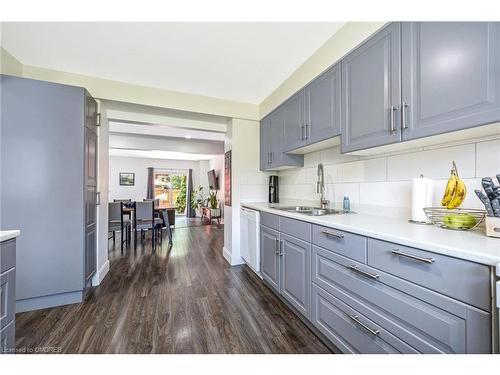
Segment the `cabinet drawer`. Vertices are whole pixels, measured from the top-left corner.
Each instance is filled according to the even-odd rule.
[[[5,327],[0,330],[0,353],[13,354],[15,351],[15,322],[13,321]]]
[[[11,268],[10,270],[0,275],[0,328],[3,328],[14,319],[15,311],[15,268]]]
[[[0,244],[0,274],[15,266],[16,255],[15,254],[16,244],[15,239],[10,239],[12,240],[5,241]]]
[[[312,243],[319,246],[363,263],[366,263],[367,259],[367,241],[365,237],[347,232],[317,225],[313,225],[312,230]]]
[[[490,290],[490,271],[487,266],[413,248],[373,239],[368,240],[368,264],[374,267],[459,300],[487,311],[491,311]]]
[[[489,336],[490,314],[471,308],[467,310],[464,305],[416,285],[408,285],[409,283],[380,271],[317,247],[313,247],[312,256],[312,281],[393,334],[410,345],[421,353],[486,353],[490,353]],[[354,264],[361,271],[378,277],[373,278],[350,269]],[[473,342],[469,343],[465,340],[473,334],[476,338]],[[481,333],[480,337],[475,333]]]
[[[312,322],[333,344],[345,353],[361,353],[366,354],[389,353],[417,353],[412,348],[361,314],[357,311],[340,300],[317,286],[313,284],[312,289]]]
[[[279,217],[278,215],[270,214],[265,212],[261,212],[260,214],[260,218],[261,224],[262,225],[266,226],[272,229],[279,230]]]
[[[280,217],[279,220],[280,232],[285,233],[292,236],[307,242],[311,242],[311,224],[298,220],[288,218],[284,217]]]

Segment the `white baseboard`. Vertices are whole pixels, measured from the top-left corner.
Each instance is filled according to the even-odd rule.
[[[230,265],[233,266],[238,265],[245,264],[245,262],[241,257],[237,256],[233,256],[231,252],[224,246],[223,249],[223,256]]]
[[[100,268],[96,273],[92,280],[92,286],[96,286],[100,284],[107,274],[109,272],[110,266],[109,260],[106,260],[106,261]]]

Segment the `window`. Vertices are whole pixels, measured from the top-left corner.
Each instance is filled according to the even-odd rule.
[[[186,206],[186,175],[182,173],[176,172],[159,171],[154,173],[154,195],[155,199],[159,199],[161,205],[166,205],[177,206],[176,213],[184,213]]]

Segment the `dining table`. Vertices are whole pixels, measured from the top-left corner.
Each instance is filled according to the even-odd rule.
[[[167,228],[167,232],[170,242],[172,239],[172,230],[171,226],[173,225],[175,229],[175,212],[178,207],[168,204],[160,204],[154,206],[154,211],[160,213],[164,225],[163,226]],[[123,206],[123,214],[126,215],[131,219],[134,212],[134,206]]]

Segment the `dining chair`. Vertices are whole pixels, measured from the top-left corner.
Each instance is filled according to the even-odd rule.
[[[152,244],[154,249],[156,243],[158,234],[160,235],[160,242],[162,238],[161,234],[161,230],[163,222],[162,218],[156,217],[155,218],[154,201],[147,201],[145,202],[135,202],[134,229],[134,248],[136,248],[137,240],[137,230],[141,229],[140,230],[141,236],[141,242],[144,237],[144,230],[152,230]]]
[[[123,202],[108,202],[108,233],[112,231],[112,235],[108,237],[108,240],[113,238],[113,243],[115,243],[115,237],[116,231],[120,231],[121,235],[120,239],[120,243],[121,251],[123,251],[123,242],[131,243],[130,242],[131,221],[123,218]]]
[[[151,199],[147,198],[142,200],[144,201],[142,202],[154,202],[154,207],[158,207],[160,203],[160,199]],[[155,212],[155,217],[157,217],[162,218],[161,213],[162,212],[156,211]]]

